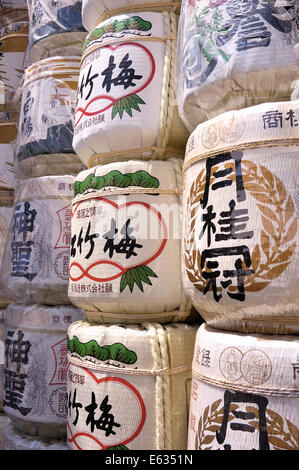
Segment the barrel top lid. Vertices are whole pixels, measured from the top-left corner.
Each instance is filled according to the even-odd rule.
[[[229,111],[198,125],[189,138],[186,148],[184,169],[186,169],[196,161],[208,158],[223,153],[260,147],[270,147],[298,145],[299,141],[299,101],[286,101],[288,102],[266,103],[236,111]]]
[[[34,330],[37,332],[58,331],[67,331],[68,328],[72,323],[82,319],[85,316],[82,310],[72,305],[58,306],[44,306],[35,304],[31,305],[26,305],[15,303],[11,303],[7,308],[5,312],[5,319],[4,321],[6,326],[10,327]]]
[[[69,201],[72,199],[73,193],[74,176],[68,175],[59,175],[57,176],[46,176],[19,181],[15,188],[15,201],[20,202],[25,199],[29,200],[34,199],[40,200],[46,198],[60,198]]]
[[[77,198],[74,202],[79,198],[81,199],[83,195],[98,196],[108,195],[108,193],[119,194],[127,194],[137,192],[149,194],[153,193],[158,194],[166,193],[171,194],[177,194],[178,190],[178,181],[181,171],[182,160],[175,159],[177,164],[175,164],[171,161],[139,161],[135,160],[123,162],[112,163],[105,165],[101,165],[81,172],[77,175],[74,187],[74,193]]]
[[[203,323],[197,333],[193,363],[193,375],[201,381],[215,386],[248,393],[255,393],[268,396],[299,397],[299,336],[273,335],[231,333],[213,329]]]

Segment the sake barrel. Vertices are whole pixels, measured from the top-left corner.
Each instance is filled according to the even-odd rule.
[[[188,450],[298,450],[299,420],[298,411],[299,379],[299,341],[298,336],[254,335],[239,334],[215,330],[204,324],[199,328],[196,338],[192,370],[192,384],[188,433]]]
[[[15,140],[17,136],[18,131],[17,127],[18,117],[17,113],[14,109],[9,111],[6,109],[0,112],[0,145],[9,143]],[[6,158],[4,155],[3,160]],[[1,110],[1,105],[0,108]]]
[[[290,102],[268,103],[238,111],[228,112],[198,126],[190,138],[187,145],[184,171],[183,220],[183,286],[186,294],[209,325],[221,329],[253,333],[288,334],[299,334],[299,324],[298,265],[299,261],[298,242],[298,176],[299,172],[298,135],[298,122],[299,106],[297,101]]]
[[[4,27],[12,23],[17,22],[29,21],[28,14],[27,2],[25,2],[18,7],[12,8],[5,6],[2,1],[0,7],[0,27]]]
[[[82,0],[82,22],[86,30],[90,32],[91,30],[95,28],[98,23],[105,20],[109,17],[124,13],[151,11],[151,12],[160,11],[171,11],[179,14],[181,4],[181,0],[170,0],[166,1],[162,0],[151,1],[147,0],[98,0],[100,1],[92,0]]]
[[[55,56],[58,54],[62,56],[81,55],[82,47],[84,41],[87,33],[82,25],[81,12],[82,2],[77,0],[62,0],[58,1],[44,0],[28,0],[28,6],[30,26],[29,37],[29,59],[31,64],[46,58]]]
[[[14,189],[15,185],[14,155],[14,150],[13,145],[15,140],[17,136],[17,125],[18,117],[16,111],[10,111],[6,110],[0,112],[0,192]],[[3,93],[3,102],[5,103],[5,97]],[[7,108],[6,104],[4,104],[3,108]],[[2,105],[0,103],[0,110]]]
[[[37,436],[32,436],[21,432],[10,423],[6,428],[4,432],[4,450],[16,450],[23,451],[27,450],[32,451],[36,450],[39,451],[45,450],[46,451],[60,451],[67,450],[66,442],[62,439],[48,439]]]
[[[3,376],[4,356],[4,343],[5,339],[4,330],[4,325],[5,309],[1,309],[0,312],[0,411],[2,411],[3,405]]]
[[[13,209],[12,208],[13,196],[13,192],[5,191],[0,191],[0,268],[4,257],[4,255],[7,248],[8,239]],[[8,294],[6,287],[0,289],[0,308],[6,307],[11,301]]]
[[[75,153],[72,146],[73,132],[73,118],[80,65],[80,57],[55,57],[43,60],[26,69],[22,96],[15,164],[17,177],[21,178],[36,177],[50,175],[76,174],[85,167]]]
[[[65,436],[66,432],[67,402],[66,377],[67,373],[67,329],[71,323],[83,319],[83,312],[73,306],[48,307],[36,304],[27,306],[15,303],[7,307],[5,319],[5,352],[3,409],[15,427],[26,434],[57,438]]]
[[[7,292],[11,298],[24,303],[35,303],[55,305],[70,303],[67,295],[69,262],[69,253],[71,229],[71,205],[74,177],[70,176],[58,176],[54,177],[50,176],[19,181],[15,191],[15,200],[9,237],[8,244],[1,270],[1,288],[7,287]]]
[[[185,324],[173,324],[162,326],[156,323],[149,323],[127,327],[119,325],[97,325],[86,322],[76,322],[69,327],[68,334],[69,364],[67,383],[69,409],[67,427],[67,440],[70,450],[111,450],[186,449],[187,443],[188,405],[191,381],[191,365],[196,331],[198,327]],[[93,412],[97,407],[98,413]]]
[[[180,115],[191,132],[199,123],[230,110],[240,109],[267,102],[286,101],[290,100],[290,88],[292,81],[298,77],[298,63],[296,59],[294,47],[294,33],[297,25],[288,18],[278,16],[286,11],[269,3],[258,0],[250,2],[240,2],[235,0],[191,2],[184,0],[182,4],[178,42],[178,66],[177,97]]]
[[[137,15],[132,13],[116,16],[101,23],[87,36],[83,50],[78,89],[78,99],[75,118],[73,146],[80,159],[89,167],[99,164],[135,158],[142,159],[165,159],[166,157],[183,156],[188,133],[179,117],[175,97],[175,65],[177,21],[177,15],[168,12],[160,13],[143,12]]]
[[[83,309],[89,321],[115,323],[119,322],[132,323],[154,320],[161,322],[182,321],[190,314],[191,303],[182,295],[180,245],[180,194],[182,181],[181,161],[175,158],[168,161],[132,161],[116,163],[100,166],[81,172],[77,177],[74,187],[75,197],[73,201],[70,269],[68,294],[71,302]]]
[[[0,102],[0,110],[3,111],[3,103],[7,106],[11,105],[15,92],[20,85],[23,73],[24,67],[25,53],[27,48],[28,38],[28,22],[24,21],[11,23],[0,30],[0,84],[4,89],[4,95],[5,101]]]
[[[9,418],[3,413],[0,412],[0,450],[4,450],[4,433],[6,428],[10,422]]]
[[[14,152],[12,144],[0,144],[0,189],[14,189],[15,183],[14,158]],[[0,131],[6,132],[5,131],[6,128],[7,130],[7,126],[1,126],[0,122]]]

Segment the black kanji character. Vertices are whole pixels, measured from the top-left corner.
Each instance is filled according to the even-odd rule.
[[[226,153],[212,158],[208,158],[206,164],[206,181],[204,193],[203,197],[200,202],[203,209],[207,206],[209,195],[211,176],[216,180],[221,179],[219,181],[212,183],[211,188],[214,191],[221,188],[233,185],[233,180],[226,177],[232,173],[233,169],[232,167],[221,170],[217,170],[212,173],[212,168],[226,161],[230,160],[234,161],[236,180],[237,198],[238,203],[243,202],[246,198],[243,181],[242,172],[241,161],[243,156],[243,152],[235,151],[237,152]]]
[[[218,290],[216,281],[220,274],[220,270],[214,271],[213,270],[219,267],[218,261],[210,261],[209,258],[216,258],[224,256],[236,256],[241,255],[244,259],[245,264],[247,268],[251,267],[251,259],[248,247],[243,245],[243,246],[223,248],[216,248],[207,250],[203,250],[201,261],[202,275],[204,279],[209,280],[204,290],[204,295],[212,288],[214,298],[217,303],[222,298],[222,294],[217,295]],[[242,259],[238,258],[235,263],[236,270],[224,270],[222,275],[226,278],[237,277],[237,282],[238,292],[234,294],[227,292],[230,297],[240,301],[245,301],[245,294],[243,277],[248,276],[255,272],[251,269],[242,269]],[[221,285],[225,289],[231,285],[233,281],[230,280],[226,281],[221,281]],[[204,269],[206,264],[206,270]]]
[[[22,364],[26,365],[29,361],[29,357],[28,355],[31,347],[31,343],[27,340],[28,341],[23,341],[24,335],[23,331],[18,330],[17,334],[18,338],[17,340],[13,340],[14,332],[9,330],[6,339],[5,343],[6,353],[6,364],[8,364],[9,359],[11,363],[17,363],[16,371],[20,372]]]
[[[128,60],[129,58],[129,52],[123,58],[119,64],[119,68],[122,69],[116,78],[112,78],[114,70],[116,66],[114,62],[114,57],[112,54],[109,59],[109,64],[107,68],[100,74],[106,77],[105,78],[102,84],[102,88],[105,88],[108,93],[111,89],[111,85],[118,86],[123,86],[125,90],[130,87],[135,87],[137,83],[133,83],[134,80],[140,80],[142,77],[142,75],[135,75],[135,68],[130,68],[132,64],[132,60]]]
[[[89,222],[87,230],[85,235],[84,242],[85,244],[89,242],[90,244],[90,249],[88,253],[85,257],[87,259],[89,259],[93,252],[95,247],[94,238],[99,238],[100,235],[97,233],[90,235],[90,232],[91,222]],[[81,251],[80,252],[81,254]]]
[[[87,76],[85,80],[85,76],[83,75],[81,83],[79,87],[78,88],[81,98],[83,98],[83,89],[87,87],[89,84],[89,91],[87,95],[86,95],[84,99],[87,100],[90,96],[92,92],[94,84],[94,80],[100,75],[97,73],[93,74],[95,75],[90,76],[92,67],[92,63],[89,68]]]
[[[216,438],[218,443],[222,445],[225,440],[230,412],[230,406],[233,403],[253,403],[258,405],[257,415],[253,412],[248,412],[233,410],[231,410],[232,413],[235,418],[245,421],[251,421],[258,418],[259,424],[258,431],[259,429],[259,450],[270,450],[268,439],[266,417],[266,408],[268,404],[268,399],[265,397],[257,395],[235,391],[226,390],[224,394],[224,407],[222,424],[219,431],[216,431]],[[230,422],[230,428],[234,431],[238,431],[254,433],[256,428],[250,424],[239,422]]]
[[[224,211],[220,213],[221,219],[218,220],[218,224],[222,226],[221,229],[222,234],[216,234],[215,240],[218,241],[233,239],[249,239],[253,237],[253,231],[239,233],[246,228],[246,224],[250,218],[247,215],[249,210],[245,209],[235,209],[237,203],[232,199],[229,204],[230,210],[228,211]]]
[[[282,128],[282,124],[283,114],[277,110],[275,111],[267,111],[264,115],[263,113],[262,117],[264,124],[264,129],[269,128],[278,128],[278,127]]]
[[[30,210],[31,204],[27,200],[24,204],[24,212],[19,212],[21,209],[21,204],[18,204],[15,209],[13,219],[13,224],[12,228],[13,240],[16,240],[16,235],[22,233],[24,243],[27,237],[27,232],[33,232],[34,228],[34,223],[37,213],[36,209]]]
[[[31,254],[31,245],[33,245],[33,241],[22,242],[24,241],[15,242],[17,241],[11,241],[11,263],[12,267],[11,276],[14,277],[23,277],[31,281],[36,277],[37,273],[30,273],[26,272],[29,267],[29,262]]]
[[[113,258],[114,251],[117,253],[121,253],[126,254],[126,259],[128,259],[132,256],[137,256],[137,253],[133,252],[135,248],[141,248],[144,246],[136,243],[136,237],[132,236],[133,228],[129,228],[130,222],[129,218],[122,228],[120,233],[125,236],[120,240],[119,244],[114,244],[114,238],[118,231],[116,227],[116,223],[115,219],[111,219],[111,226],[110,231],[103,235],[103,238],[107,240],[104,248],[104,252],[109,251],[109,258]]]
[[[204,223],[203,227],[200,234],[199,233],[199,238],[200,240],[203,236],[205,231],[207,230],[208,246],[210,246],[211,242],[211,232],[214,233],[216,232],[216,227],[214,223],[211,221],[216,218],[216,214],[217,213],[213,212],[213,206],[211,205],[207,207],[207,213],[203,214],[202,216],[202,220]]]
[[[285,119],[286,121],[290,121],[290,126],[293,127],[298,127],[298,121],[296,117],[296,114],[291,108],[286,114],[287,117]]]
[[[30,412],[32,408],[26,408],[21,406],[26,383],[25,380],[27,377],[27,375],[23,373],[20,374],[12,370],[4,369],[4,389],[3,406],[12,408],[19,411],[22,416],[26,416]]]
[[[86,425],[90,424],[91,432],[93,432],[95,427],[100,430],[105,431],[105,436],[109,436],[111,434],[116,434],[112,427],[119,427],[122,426],[114,421],[114,415],[108,412],[111,410],[112,406],[108,404],[108,399],[109,401],[108,395],[104,398],[100,406],[102,413],[99,419],[95,421],[95,411],[98,406],[96,402],[94,392],[92,392],[91,397],[91,404],[84,408],[88,413],[86,421]]]
[[[71,409],[75,409],[76,411],[76,416],[74,422],[73,420],[73,425],[76,426],[79,418],[79,409],[83,407],[82,403],[76,402],[76,388],[74,391],[73,399],[71,402],[71,392],[70,390],[68,401],[68,403],[69,413],[71,417]]]

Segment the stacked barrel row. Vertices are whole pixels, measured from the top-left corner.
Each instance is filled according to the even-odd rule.
[[[16,392],[10,414],[14,427],[6,440],[18,442],[21,449],[36,439],[29,434],[38,434],[47,439],[67,434],[68,448],[81,450],[134,449],[298,449],[298,311],[296,270],[298,103],[290,100],[292,84],[298,77],[296,4],[288,1],[288,9],[275,0],[247,2],[205,0],[174,2],[83,0],[82,21],[88,33],[84,42],[77,91],[74,125],[69,134],[48,124],[61,114],[43,113],[48,134],[39,138],[38,146],[29,139],[16,144],[25,153],[15,163],[21,174],[11,232],[11,253],[25,242],[21,275],[14,275],[15,259],[11,255],[2,274],[15,301],[6,312],[7,385],[6,392]],[[72,172],[78,172],[70,150],[51,150],[51,142],[62,142],[71,134],[73,149],[87,168],[75,177],[58,173],[71,160]],[[46,54],[34,58],[48,65],[39,67],[42,80],[58,73],[56,87],[70,74]],[[27,71],[29,92],[37,81],[34,62]],[[38,2],[34,11],[34,22],[48,10]],[[60,326],[70,324],[67,335],[55,338]],[[81,315],[84,309],[86,321],[66,313],[68,308]],[[71,195],[68,178],[73,178],[74,198],[69,212]],[[42,104],[31,117],[32,123],[40,118]],[[68,298],[76,307],[67,307],[66,286],[68,282]],[[59,251],[70,249],[70,261]],[[69,368],[64,368],[67,343]],[[34,237],[34,226],[41,227]]]
[[[81,4],[70,1],[60,2],[34,2],[28,1],[29,23],[29,41],[26,65],[23,81],[17,89],[17,103],[20,112],[17,135],[14,144],[14,157],[16,181],[12,218],[7,245],[1,271],[1,284],[13,302],[5,310],[5,351],[3,408],[11,422],[4,432],[4,449],[9,450],[66,450],[66,439],[67,393],[66,389],[67,359],[67,328],[71,323],[84,317],[83,312],[70,304],[67,293],[71,228],[71,201],[73,193],[74,175],[84,167],[76,156],[72,147],[73,125],[73,109],[75,105],[81,49],[86,34],[81,21]]]
[[[260,145],[264,163],[269,137],[263,130],[273,130],[271,109],[278,107],[277,115],[295,129],[293,109],[288,109],[292,82],[297,76],[298,66],[295,55],[296,30],[290,13],[272,3],[245,5],[234,2],[182,2],[180,37],[177,43],[177,19],[174,2],[156,2],[147,6],[147,2],[95,2],[84,0],[83,5],[83,23],[89,32],[84,45],[80,73],[73,145],[79,157],[90,168],[76,177],[73,205],[69,299],[84,310],[88,321],[73,324],[68,331],[69,366],[68,381],[68,444],[71,449],[182,449],[187,447],[186,406],[190,397],[189,448],[230,448],[232,440],[236,448],[279,448],[285,432],[291,432],[285,448],[297,446],[295,399],[298,393],[290,372],[299,348],[296,336],[263,341],[253,333],[296,333],[296,315],[290,314],[286,328],[280,303],[273,314],[277,288],[271,289],[271,281],[277,278],[290,263],[282,258],[294,254],[293,233],[296,222],[293,202],[280,178],[250,156],[242,161],[244,146],[251,153]],[[189,137],[184,164],[183,229],[181,250],[176,240],[173,222],[180,220],[181,202],[182,174],[180,170],[188,133],[207,120]],[[188,298],[211,327],[250,333],[243,337],[200,326],[194,348],[195,325],[191,325],[191,306]],[[279,215],[282,202],[288,207],[277,234],[269,214]],[[271,418],[284,421],[281,438],[271,426]],[[261,227],[247,229],[247,221],[259,222],[255,207],[261,211]],[[269,211],[266,205],[274,201],[275,191],[281,192],[276,209]],[[244,108],[248,110],[230,113],[226,118],[218,117],[223,111]],[[269,244],[272,237],[278,251],[277,256],[272,256]],[[180,115],[188,130],[182,125],[175,100],[175,78]],[[277,247],[279,236],[293,248]],[[233,431],[247,431],[252,438],[247,441],[245,433],[229,434],[227,427]],[[268,275],[263,253],[263,245],[270,262]],[[245,186],[244,168],[248,170],[250,187]],[[248,210],[246,205],[249,188],[253,193]],[[253,124],[261,112],[262,128]],[[269,287],[269,297],[261,297],[260,291]],[[190,385],[192,356],[194,377],[191,392]],[[177,44],[179,63],[174,74]],[[294,311],[289,298],[285,298],[289,311]],[[269,102],[256,110],[249,107]],[[153,388],[148,400],[149,379]],[[207,382],[211,387],[199,392]],[[287,295],[294,295],[288,284]],[[214,125],[213,116],[222,122]],[[261,69],[267,77],[260,79]],[[244,310],[234,306],[240,302]]]
[[[197,323],[191,322],[191,304],[182,292],[181,263],[181,227],[182,167],[186,143],[189,133],[179,117],[175,96],[176,49],[180,2],[89,2],[82,3],[82,21],[89,33],[83,45],[73,143],[75,151],[88,168],[77,176],[74,187],[71,256],[69,275],[69,299],[84,311],[87,321],[74,323],[68,330],[69,367],[68,376],[68,445],[71,450],[164,449],[185,449],[187,445],[187,428],[191,379],[191,367]]]
[[[299,103],[291,93],[299,77],[295,46],[298,41],[298,2],[236,2],[228,0],[219,2],[206,1],[194,2],[183,1],[178,43],[179,57],[177,98],[181,115],[191,133],[186,148],[184,167],[182,250],[183,286],[186,294],[206,322],[197,332],[193,361],[188,438],[188,450],[294,450],[299,448],[298,395],[299,343],[298,264],[298,211]]]
[[[0,170],[1,174],[0,181],[0,263],[2,262],[8,235],[12,212],[12,207],[14,199],[15,179],[13,151],[13,143],[17,134],[18,108],[15,102],[15,94],[22,80],[26,52],[28,40],[28,12],[26,2],[12,2],[2,1],[0,8],[0,123]],[[4,343],[4,318],[5,308],[10,302],[6,288],[0,289],[0,333],[1,347],[0,370],[1,374],[0,379],[0,447],[3,448],[3,432],[8,420],[7,416],[2,413],[3,385]]]

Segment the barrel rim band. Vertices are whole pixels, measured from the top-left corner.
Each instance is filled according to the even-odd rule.
[[[77,74],[75,69],[69,72],[69,73],[65,71],[57,72],[45,71],[40,73],[35,76],[31,77],[30,77],[27,81],[25,77],[23,87],[24,88],[35,81],[50,77],[60,77],[60,78],[59,82],[63,81],[63,83],[66,87],[70,88],[72,88],[68,86],[68,82],[73,82],[71,81],[77,82],[78,80],[80,69],[78,65]],[[68,78],[72,79],[74,80],[68,80]]]
[[[168,152],[177,154],[184,155],[185,151],[184,149],[178,149],[170,147],[164,147],[164,148],[156,146],[150,146],[146,147],[143,147],[114,152],[109,152],[101,154],[95,153],[90,157],[87,164],[88,169],[89,169],[95,166],[94,163],[97,159],[109,157],[113,158],[114,157],[120,157],[132,154],[137,154],[149,152],[154,152],[162,155]],[[148,157],[151,158],[151,156]]]
[[[113,190],[106,191],[98,190],[97,189],[95,193],[91,193],[77,197],[76,195],[74,200],[73,198],[72,205],[73,205],[86,200],[101,198],[122,195],[144,194],[146,195],[155,194],[161,194],[178,195],[182,193],[178,189],[164,188],[158,189],[160,188],[137,188],[128,186],[130,187],[124,188],[117,188]]]
[[[221,154],[242,150],[255,149],[253,148],[277,147],[292,146],[299,145],[299,137],[294,138],[288,138],[284,139],[278,138],[279,139],[272,138],[237,144],[233,144],[219,148],[216,148],[212,150],[206,151],[191,158],[190,159],[186,158],[184,163],[183,170],[184,173],[190,166],[199,161]]]
[[[69,363],[84,368],[97,370],[106,373],[113,373],[118,375],[122,375],[145,376],[167,376],[184,373],[185,372],[191,371],[192,367],[191,364],[180,366],[174,368],[152,369],[140,369],[120,368],[115,366],[111,366],[103,364],[96,364],[91,361],[82,360],[76,357],[74,357],[68,352],[68,359]]]
[[[284,388],[264,387],[249,385],[251,384],[246,385],[236,384],[232,382],[211,377],[199,373],[193,365],[192,370],[192,378],[195,378],[207,384],[236,391],[241,391],[251,393],[257,393],[262,395],[280,397],[288,396],[299,397],[299,392],[298,388]]]
[[[98,43],[91,47],[86,49],[83,53],[81,60],[81,65],[88,56],[95,51],[101,48],[111,46],[111,45],[126,42],[126,43],[145,42],[143,41],[150,42],[156,42],[177,41],[177,35],[171,35],[163,37],[149,36],[136,36],[132,35],[126,37],[114,38],[113,40],[102,43]]]
[[[22,33],[18,33],[20,34],[14,33],[16,34],[11,34],[1,37],[1,41],[12,38],[17,37],[27,37],[28,39],[29,34],[27,33],[28,34]],[[25,53],[27,51],[25,50],[23,51],[21,51]]]
[[[141,320],[146,321],[144,320],[145,316],[147,318],[151,318],[153,319],[163,317],[169,317],[173,316],[178,317],[186,317],[191,313],[187,311],[174,310],[174,311],[146,314],[134,315],[136,314],[130,315],[128,315],[120,313],[113,313],[97,311],[91,311],[85,310],[85,314],[90,314],[94,313],[99,315],[100,316],[107,317],[124,319],[125,316],[127,318],[125,319],[136,320]],[[146,320],[147,323],[149,321],[147,320]]]
[[[100,17],[96,24],[99,24],[107,19],[122,13],[132,12],[136,11],[140,11],[140,9],[145,9],[142,11],[148,11],[149,8],[159,8],[159,12],[165,7],[170,7],[174,10],[181,7],[181,1],[167,1],[159,2],[149,2],[145,4],[141,4],[129,5],[124,7],[120,7],[116,9],[110,9],[105,11]]]

